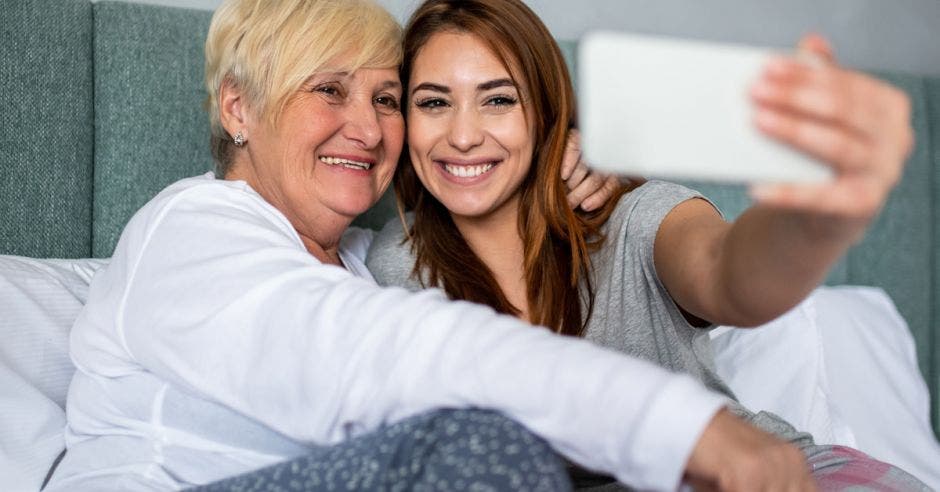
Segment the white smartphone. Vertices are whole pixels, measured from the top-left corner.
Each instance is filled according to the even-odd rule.
[[[624,175],[743,183],[766,182],[822,182],[832,178],[831,168],[809,156],[762,134],[753,123],[754,106],[749,95],[749,88],[774,52],[769,49],[604,32],[593,32],[584,37],[579,45],[578,66],[578,98],[582,151],[585,161],[595,168]]]

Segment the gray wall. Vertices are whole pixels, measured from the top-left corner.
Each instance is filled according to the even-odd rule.
[[[575,39],[590,28],[611,28],[643,33],[672,35],[700,39],[749,43],[777,47],[791,47],[802,33],[813,31],[826,35],[834,44],[838,58],[845,64],[860,68],[894,70],[926,74],[940,75],[940,0],[580,0],[526,0],[559,39]],[[148,3],[206,9],[214,9],[222,0],[139,0]],[[403,21],[421,0],[378,0]]]

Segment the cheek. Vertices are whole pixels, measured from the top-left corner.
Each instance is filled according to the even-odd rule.
[[[417,167],[421,167],[428,155],[432,149],[437,138],[434,132],[438,129],[440,125],[435,125],[427,118],[417,116],[409,119],[407,131],[410,156],[412,161]]]
[[[382,128],[384,145],[386,150],[387,156],[396,162],[401,152],[404,141],[405,128],[404,119],[400,117],[388,117],[383,120]]]
[[[411,165],[415,172],[419,180],[424,186],[428,186],[428,182],[420,156],[421,155],[419,151],[411,145],[409,140],[409,154]]]
[[[490,128],[490,132],[500,143],[506,150],[517,155],[522,162],[530,161],[533,154],[534,142],[534,129],[527,122],[525,118],[522,114],[512,114]]]

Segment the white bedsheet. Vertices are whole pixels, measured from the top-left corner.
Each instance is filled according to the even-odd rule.
[[[746,407],[771,411],[785,418],[798,428],[813,433],[817,443],[846,445],[857,448],[878,459],[896,465],[918,477],[933,489],[940,490],[940,447],[930,426],[928,389],[918,368],[914,342],[907,325],[883,290],[869,287],[824,287],[818,289],[804,302],[780,318],[756,330],[721,327],[712,332],[712,341],[718,371]]]

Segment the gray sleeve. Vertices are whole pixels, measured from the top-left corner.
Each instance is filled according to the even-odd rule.
[[[646,267],[653,268],[653,259],[655,239],[662,221],[678,205],[690,199],[697,198],[706,200],[721,214],[717,207],[698,192],[678,184],[661,181],[649,181],[623,197],[608,222],[608,236],[614,236],[619,240],[626,240],[629,249],[640,258]]]
[[[586,335],[593,341],[626,353],[644,358],[674,370],[689,372],[702,379],[703,375],[696,356],[689,346],[697,331],[687,321],[658,276],[654,260],[655,239],[662,221],[678,204],[702,195],[680,185],[658,181],[651,181],[623,196],[604,227],[606,239],[601,249],[592,254],[595,305]]]
[[[421,284],[415,279],[411,275],[415,262],[410,243],[406,243],[404,231],[401,222],[398,218],[392,218],[376,235],[369,249],[366,260],[366,264],[379,286],[396,286],[403,287],[411,291],[423,290]]]

